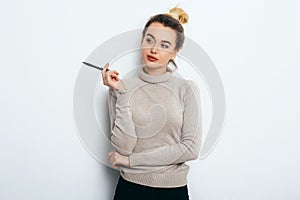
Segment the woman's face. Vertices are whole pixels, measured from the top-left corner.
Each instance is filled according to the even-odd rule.
[[[141,45],[141,55],[143,63],[144,64],[148,67],[157,69],[160,68],[165,68],[167,65],[170,59],[174,59],[177,53],[177,50],[175,50],[176,42],[176,31],[168,27],[166,27],[162,24],[157,22],[152,22],[154,23],[151,23],[146,32],[144,37],[142,38]]]

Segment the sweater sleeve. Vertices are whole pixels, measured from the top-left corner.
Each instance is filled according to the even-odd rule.
[[[135,126],[132,117],[132,113],[131,108],[129,104],[129,92],[127,88],[119,91],[114,89],[109,88],[109,108],[110,127],[111,133],[111,143],[117,150],[121,154],[127,156],[131,154],[136,144],[137,138],[135,130]]]
[[[129,157],[129,161],[131,169],[138,166],[157,166],[173,164],[180,163],[191,160],[194,160],[198,158],[200,150],[202,135],[202,123],[200,99],[200,95],[198,86],[192,81],[192,87],[189,88],[185,97],[184,104],[183,121],[183,125],[181,131],[181,139],[179,143],[155,148],[148,152],[132,153]]]

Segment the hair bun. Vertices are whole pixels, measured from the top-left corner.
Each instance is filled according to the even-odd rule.
[[[189,18],[187,13],[181,8],[177,7],[175,7],[171,9],[170,8],[169,13],[166,13],[176,19],[181,23],[179,24],[184,24],[188,22]]]

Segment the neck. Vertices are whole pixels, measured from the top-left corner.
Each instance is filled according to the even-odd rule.
[[[158,73],[158,74],[154,75],[147,72],[146,73],[146,69],[150,69],[145,66],[140,66],[139,69],[138,73],[140,78],[144,81],[151,83],[158,83],[166,81],[172,78],[173,74],[171,68],[167,67],[166,66],[165,72],[161,72],[159,73],[156,71],[154,71]],[[153,72],[153,69],[151,69],[151,72]]]
[[[145,64],[144,70],[147,74],[152,75],[161,75],[167,72],[167,66],[157,68],[153,68],[149,67],[146,65]]]

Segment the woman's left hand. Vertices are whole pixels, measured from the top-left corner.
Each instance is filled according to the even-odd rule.
[[[112,151],[108,153],[108,158],[112,167],[115,169],[118,169],[118,165],[122,165],[128,167],[129,167],[129,160],[128,156],[124,156],[115,151]]]

